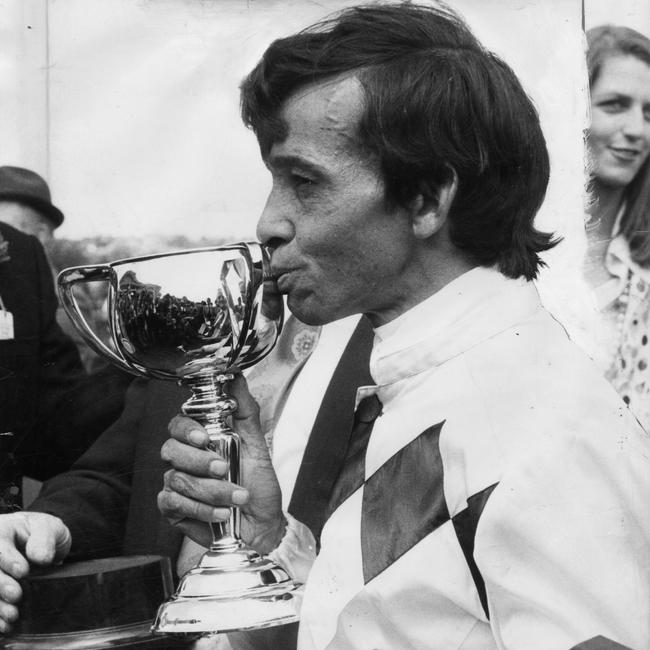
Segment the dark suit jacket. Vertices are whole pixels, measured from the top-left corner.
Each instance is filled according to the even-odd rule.
[[[168,436],[168,422],[179,412],[181,404],[190,394],[172,382],[136,379],[127,392],[124,410],[118,420],[111,425],[75,464],[72,470],[56,477],[45,483],[39,496],[29,509],[50,513],[61,518],[72,531],[71,559],[106,557],[124,555],[157,554],[176,558],[182,541],[182,534],[163,519],[157,509],[157,494],[162,487],[162,475],[167,468],[160,457],[161,446]]]
[[[104,371],[91,379],[85,375],[76,346],[61,330],[56,321],[57,302],[52,274],[39,240],[0,222],[1,237],[8,242],[8,251],[11,259],[0,263],[0,294],[6,309],[14,315],[14,339],[0,340],[0,432],[14,434],[1,436],[0,457],[0,479],[7,482],[9,472],[26,475],[43,480],[67,469],[121,411],[125,386],[130,379],[112,369]]]

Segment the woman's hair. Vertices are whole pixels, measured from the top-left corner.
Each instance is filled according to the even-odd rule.
[[[459,16],[442,4],[431,6],[402,3],[355,7],[295,35],[275,41],[242,84],[242,114],[245,124],[255,131],[264,158],[274,143],[285,139],[288,130],[281,118],[283,104],[299,88],[347,73],[356,74],[364,90],[365,110],[358,126],[357,137],[360,148],[377,158],[386,188],[386,200],[392,205],[407,205],[419,194],[433,198],[454,172],[458,178],[458,189],[449,213],[449,232],[452,243],[482,265],[496,265],[506,276],[534,278],[541,263],[539,253],[554,246],[552,235],[535,230],[533,221],[545,195],[549,173],[549,159],[537,112],[512,70],[494,54],[485,50]]]
[[[620,232],[628,242],[632,259],[641,266],[650,267],[650,155],[625,189],[624,196],[626,207],[620,225]],[[604,25],[588,30],[587,35],[588,50],[587,59],[589,82],[592,87],[598,78],[604,62],[611,57],[620,56],[632,56],[645,63],[650,67],[650,39],[631,28],[611,25]]]

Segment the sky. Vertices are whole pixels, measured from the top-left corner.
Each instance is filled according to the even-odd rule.
[[[0,0],[0,36],[3,16],[13,19],[5,32],[15,39],[17,79],[23,86],[33,81],[32,96],[43,86],[39,101],[16,105],[12,120],[3,120],[0,131],[8,145],[19,139],[19,146],[5,148],[18,153],[1,164],[21,164],[39,171],[49,180],[55,202],[67,216],[57,235],[73,239],[100,234],[133,237],[181,234],[225,240],[251,239],[269,187],[269,176],[260,160],[255,139],[241,124],[238,109],[238,84],[269,42],[357,0],[90,0]],[[581,210],[582,134],[587,118],[579,0],[453,0],[449,3],[464,15],[483,42],[513,66],[538,108],[551,153],[553,169],[547,201],[539,217],[542,223],[570,231],[575,225],[571,217]],[[649,0],[586,0],[587,26],[601,22],[615,10],[619,22],[632,22]],[[44,139],[32,123],[39,110],[44,116]],[[20,41],[15,31],[25,28],[29,8],[29,33]],[[0,60],[0,82],[9,78]]]
[[[624,25],[635,29],[650,36],[650,0],[585,0],[585,25],[587,29],[601,24],[608,23]]]

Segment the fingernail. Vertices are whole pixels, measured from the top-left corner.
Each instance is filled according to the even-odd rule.
[[[213,476],[221,478],[227,473],[228,469],[228,465],[225,461],[219,460],[214,460],[210,463],[209,470]]]
[[[218,508],[213,510],[211,522],[216,523],[222,523],[229,519],[231,513],[230,509]]]
[[[233,490],[232,497],[232,502],[236,505],[242,505],[248,502],[249,495],[248,491],[243,489]]]
[[[23,566],[21,563],[16,562],[12,564],[11,568],[11,572],[12,576],[17,577],[22,577],[23,573],[24,573]]]
[[[188,438],[191,443],[197,446],[204,446],[206,441],[206,437],[205,433],[199,430],[193,430],[188,434]]]

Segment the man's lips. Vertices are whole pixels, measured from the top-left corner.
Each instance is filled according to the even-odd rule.
[[[295,269],[289,268],[275,268],[271,267],[271,275],[281,292],[284,284],[285,287],[289,280],[292,273],[294,273]]]

